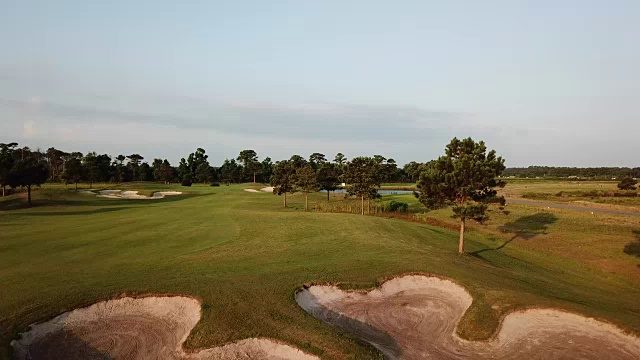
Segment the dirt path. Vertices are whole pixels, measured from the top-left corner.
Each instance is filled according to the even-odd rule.
[[[506,317],[496,338],[487,342],[471,342],[459,338],[455,333],[458,322],[472,302],[471,296],[460,286],[450,281],[434,277],[410,275],[394,279],[369,292],[345,292],[333,286],[313,286],[297,293],[296,300],[303,309],[317,318],[348,331],[377,347],[387,358],[394,359],[561,359],[640,359],[640,339],[625,334],[617,327],[582,316],[554,310],[529,310],[510,314]]]
[[[590,206],[585,206],[565,204],[550,202],[539,201],[529,200],[514,198],[507,198],[507,203],[512,203],[535,206],[555,208],[560,209],[564,209],[582,211],[587,211],[595,213],[600,213],[618,215],[640,216],[640,212],[627,211],[601,208]]]
[[[232,360],[240,359],[307,360],[318,360],[315,356],[308,355],[297,349],[268,339],[251,338],[223,346],[199,351],[194,353],[185,353],[182,348],[182,344],[200,318],[200,305],[197,300],[186,297],[166,297],[126,298],[101,302],[65,313],[49,321],[33,325],[29,332],[23,334],[19,340],[12,342],[16,359],[176,359],[199,360],[209,359]]]

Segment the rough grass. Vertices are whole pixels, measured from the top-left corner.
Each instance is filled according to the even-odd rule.
[[[549,238],[554,234],[584,226],[578,219],[559,213],[556,220],[531,218],[516,222],[522,216],[535,215],[535,210],[514,211],[498,225],[510,231],[521,225],[527,240],[517,239],[495,251],[511,234],[473,228],[468,234],[467,247],[473,255],[457,256],[457,231],[400,219],[303,211],[304,196],[289,196],[290,209],[283,209],[280,196],[243,192],[248,185],[212,187],[195,185],[189,188],[151,184],[128,184],[130,190],[176,190],[190,193],[153,201],[101,199],[60,189],[42,189],[34,192],[36,207],[27,210],[5,206],[20,194],[0,200],[0,274],[3,293],[0,302],[0,357],[9,357],[9,341],[33,322],[45,320],[76,307],[127,294],[170,293],[193,295],[203,302],[203,317],[185,344],[191,349],[209,347],[253,336],[265,336],[281,340],[328,359],[380,358],[374,348],[313,318],[297,307],[292,294],[303,284],[313,282],[339,282],[361,288],[372,287],[381,279],[408,272],[433,273],[452,278],[467,288],[476,300],[460,324],[459,333],[469,339],[485,339],[493,334],[501,316],[514,309],[526,307],[558,307],[615,322],[630,331],[640,333],[640,288],[637,279],[603,270],[583,258],[603,251],[600,237],[617,228],[617,223],[601,229],[594,225],[570,236]],[[444,212],[428,214],[442,221],[450,221]],[[326,194],[312,194],[310,201],[326,201]],[[576,249],[590,246],[594,249],[563,253],[562,247]],[[620,251],[620,255],[611,250],[611,257],[637,259]],[[540,248],[533,246],[546,236],[548,242]],[[409,203],[410,196],[394,196]],[[410,204],[414,210],[421,206],[414,201]]]

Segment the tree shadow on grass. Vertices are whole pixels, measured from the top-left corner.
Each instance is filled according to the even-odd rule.
[[[73,211],[55,212],[51,211],[45,212],[30,212],[20,213],[19,216],[65,216],[88,215],[92,215],[106,213],[114,212],[129,209],[132,207],[108,207],[106,208],[100,208],[92,210],[82,211]]]
[[[500,227],[502,232],[515,234],[511,238],[499,246],[494,248],[487,248],[469,253],[474,256],[479,256],[480,253],[487,251],[495,251],[501,249],[514,240],[518,238],[529,240],[539,235],[543,235],[547,233],[548,226],[558,221],[558,218],[554,214],[543,212],[535,214],[521,217]]]
[[[96,197],[92,198],[85,198],[79,197],[74,199],[54,198],[34,199],[32,206],[29,206],[26,199],[20,197],[4,200],[0,203],[0,212],[34,208],[45,208],[57,206],[64,206],[75,207],[82,206],[111,207],[122,207],[122,205],[139,205],[143,204],[148,205],[170,203],[205,196],[215,195],[215,193],[206,193],[202,194],[186,194],[166,196],[158,199],[116,199],[100,198]],[[83,195],[90,197],[91,195]]]

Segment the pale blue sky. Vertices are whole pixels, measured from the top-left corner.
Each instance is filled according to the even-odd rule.
[[[640,1],[226,1],[0,1],[0,142],[15,141],[36,148],[53,146],[69,151],[91,151],[128,154],[138,152],[147,158],[168,157],[173,163],[197,147],[204,147],[216,164],[248,147],[277,160],[295,153],[305,156],[318,150],[332,157],[339,150],[348,156],[382,154],[403,163],[411,160],[426,161],[439,155],[452,136],[482,138],[508,160],[507,165],[640,166],[638,147],[640,90]]]

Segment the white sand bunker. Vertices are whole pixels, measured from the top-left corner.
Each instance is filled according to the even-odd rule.
[[[640,359],[640,339],[626,334],[615,326],[582,316],[555,310],[534,310],[520,311],[507,315],[496,337],[490,341],[484,342],[465,341],[456,335],[456,328],[459,321],[472,302],[472,298],[464,288],[450,281],[434,277],[412,275],[393,279],[384,283],[380,288],[367,292],[353,292],[343,291],[334,286],[314,286],[296,293],[296,300],[303,309],[317,318],[350,332],[375,346],[389,359],[497,359]]]
[[[229,360],[246,359],[263,359],[286,360],[292,359],[317,360],[317,357],[306,354],[295,348],[271,340],[253,338],[222,346],[187,354],[182,348],[182,344],[200,318],[200,303],[191,297],[166,297],[126,298],[101,302],[65,313],[47,322],[33,325],[29,332],[22,334],[20,339],[12,342],[17,359],[111,359],[183,359],[192,360],[215,359]]]
[[[273,193],[274,189],[274,187],[269,186],[271,187],[266,187],[261,189],[260,191],[264,192]]]
[[[138,194],[138,191],[107,190],[100,190],[96,196],[99,197],[114,199],[161,199],[166,196],[179,195],[183,192],[173,191],[166,191],[154,192],[150,197]]]
[[[245,191],[255,193],[259,193],[260,191],[253,189],[244,189]]]

